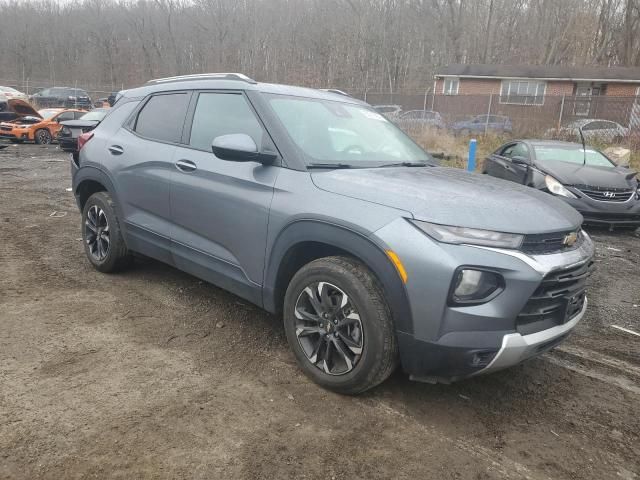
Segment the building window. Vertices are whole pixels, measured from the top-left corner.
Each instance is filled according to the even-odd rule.
[[[445,78],[444,80],[443,89],[443,93],[446,95],[456,95],[458,94],[459,84],[459,79],[455,78]]]
[[[546,82],[523,80],[502,80],[500,102],[507,104],[530,105],[543,105],[546,86]]]

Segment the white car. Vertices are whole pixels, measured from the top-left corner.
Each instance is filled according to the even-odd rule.
[[[552,129],[546,132],[550,138],[573,138],[580,142],[580,135],[579,130],[581,129],[586,140],[619,141],[629,136],[629,128],[625,127],[614,121],[597,119],[583,119],[576,120],[563,127],[558,130]]]
[[[19,99],[28,102],[29,100],[28,96],[24,93],[17,90],[11,87],[0,86],[0,94],[8,99]]]

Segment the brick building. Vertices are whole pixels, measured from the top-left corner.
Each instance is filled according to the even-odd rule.
[[[433,89],[433,109],[452,117],[468,114],[487,113],[487,106],[492,113],[512,116],[517,120],[538,121],[542,127],[554,121],[565,123],[575,118],[602,118],[616,121],[624,125],[640,128],[640,68],[610,67],[581,67],[534,65],[468,65],[454,64],[443,68],[435,75]]]

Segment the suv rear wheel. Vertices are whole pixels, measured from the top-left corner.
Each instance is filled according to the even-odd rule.
[[[82,235],[86,256],[97,270],[107,273],[119,270],[129,265],[133,259],[128,251],[121,232],[115,210],[113,201],[107,192],[99,192],[90,196],[84,206],[82,218]]]
[[[284,323],[288,342],[305,374],[323,387],[343,394],[357,394],[369,389],[384,381],[393,371],[397,364],[397,345],[391,315],[379,283],[373,274],[358,261],[345,257],[328,257],[311,262],[298,271],[290,282],[284,300]]]

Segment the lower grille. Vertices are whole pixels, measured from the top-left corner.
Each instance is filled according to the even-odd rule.
[[[526,335],[547,329],[564,323],[575,317],[583,308],[586,296],[586,281],[593,271],[595,263],[591,261],[579,266],[553,272],[546,275],[539,286],[530,298],[516,320],[516,329],[521,335]]]
[[[581,186],[576,186],[581,192],[590,198],[598,201],[617,202],[627,202],[635,192],[635,191],[631,189],[609,188],[604,188],[585,186],[579,185]]]
[[[1,126],[0,129],[0,131],[11,131],[12,129],[12,127],[8,126]]]

